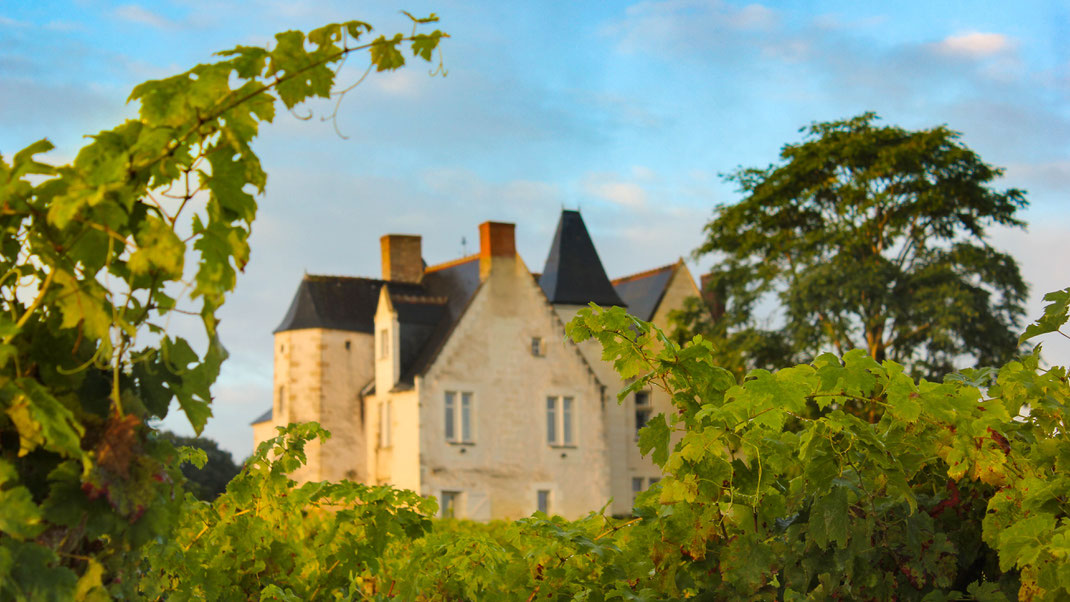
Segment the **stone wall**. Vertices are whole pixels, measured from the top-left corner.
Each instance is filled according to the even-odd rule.
[[[461,492],[459,515],[474,519],[513,518],[529,515],[536,510],[538,489],[551,490],[550,512],[575,519],[604,504],[609,498],[609,469],[605,444],[601,386],[570,343],[565,342],[563,327],[519,257],[492,257],[487,278],[427,374],[416,380],[420,398],[421,452],[421,494],[440,496],[444,490]],[[448,442],[445,436],[445,392],[472,393],[472,441]],[[573,445],[567,446],[548,443],[546,396],[571,396],[574,400]],[[537,356],[532,353],[532,337],[541,338],[542,353]]]
[[[326,443],[312,442],[306,448],[308,463],[292,475],[299,481],[352,479],[363,480],[366,476],[366,459],[363,453],[363,427],[360,414],[359,389],[372,378],[372,338],[369,334],[319,329],[304,329],[277,333],[275,339],[272,421],[254,426],[254,446],[275,434],[275,427],[297,422],[316,421],[333,434]]]

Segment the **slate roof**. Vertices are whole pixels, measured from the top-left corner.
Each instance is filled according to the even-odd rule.
[[[414,325],[409,327],[413,337],[426,335],[418,352],[412,357],[411,362],[407,364],[403,342],[401,373],[399,384],[411,387],[415,376],[424,372],[434,360],[464,313],[481,284],[479,255],[475,255],[451,262],[427,268],[422,283],[429,296],[446,301],[440,306],[440,317],[431,329],[419,330]],[[402,338],[406,336],[405,326],[403,322],[402,327]],[[399,309],[399,322],[401,317],[401,310]]]
[[[645,321],[649,321],[653,316],[664,295],[669,282],[680,265],[679,262],[617,279],[612,281],[615,290],[627,305],[631,314]]]
[[[585,305],[591,302],[604,306],[625,306],[624,302],[610,283],[579,211],[563,210],[539,283],[549,301],[555,304]]]
[[[269,409],[263,414],[249,424],[255,424],[263,422],[271,421],[273,414],[273,408]]]
[[[372,333],[374,329],[374,317],[383,280],[355,277],[310,275],[306,273],[284,318],[273,333],[309,328],[321,328],[357,332]],[[391,294],[421,295],[425,292],[419,284],[391,283]]]

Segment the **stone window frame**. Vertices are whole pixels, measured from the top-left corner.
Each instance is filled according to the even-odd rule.
[[[379,329],[379,353],[378,355],[379,359],[385,359],[389,357],[390,344],[390,329],[386,328]]]
[[[443,390],[443,435],[447,443],[454,445],[474,445],[477,437],[476,428],[476,396],[474,392],[460,387],[456,387]],[[465,432],[465,416],[466,410],[465,401],[467,401],[467,424],[468,428],[467,437]],[[453,401],[451,409],[449,402],[452,396]]]
[[[555,448],[578,448],[579,432],[579,397],[573,393],[551,393],[543,397],[544,436],[548,446]],[[569,400],[569,407],[567,429],[565,415],[565,400]]]
[[[463,489],[440,489],[438,499],[440,504],[439,513],[439,518],[455,518],[460,519],[465,518],[466,495]]]

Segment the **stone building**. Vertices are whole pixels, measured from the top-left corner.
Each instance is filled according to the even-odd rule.
[[[274,406],[252,424],[256,443],[274,435],[275,425],[316,420],[334,434],[328,441],[307,447],[308,463],[295,477],[300,480],[349,479],[375,484],[388,484],[438,497],[443,514],[475,519],[514,518],[541,510],[575,519],[612,501],[612,513],[628,514],[635,494],[660,478],[658,467],[638,453],[636,430],[652,415],[669,411],[669,400],[661,390],[643,391],[617,403],[617,393],[625,387],[594,341],[576,345],[566,340],[563,325],[589,303],[626,306],[632,314],[665,328],[669,312],[700,292],[683,261],[610,282],[579,212],[563,211],[542,274],[532,273],[515,251],[514,224],[487,222],[480,225],[480,253],[436,266],[424,266],[420,236],[386,235],[381,238],[382,279],[306,275],[275,335]]]

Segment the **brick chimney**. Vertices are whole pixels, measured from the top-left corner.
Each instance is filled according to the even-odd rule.
[[[479,226],[480,234],[480,253],[481,257],[515,256],[515,224],[486,221]]]
[[[487,221],[479,225],[480,239],[480,267],[481,279],[485,279],[489,275],[493,259],[510,259],[516,257],[515,242],[515,224]]]
[[[424,270],[421,249],[421,237],[417,235],[388,234],[381,237],[382,279],[388,281],[397,282],[418,283],[422,278]]]

